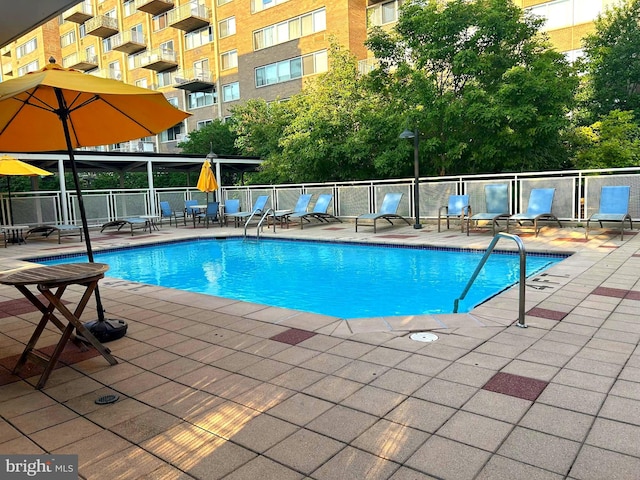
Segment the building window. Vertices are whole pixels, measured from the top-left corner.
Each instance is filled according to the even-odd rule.
[[[230,3],[233,0],[217,0],[217,5],[220,6]]]
[[[212,27],[208,26],[196,31],[185,34],[185,49],[189,50],[203,45],[209,43],[213,41]]]
[[[23,66],[18,68],[18,76],[21,76],[26,74],[27,73],[39,70],[39,61],[35,60]]]
[[[169,40],[169,41],[161,43],[159,47],[163,55],[168,55],[170,56],[174,54],[174,47],[173,40]]]
[[[235,68],[238,66],[237,50],[233,50],[231,51],[225,52],[221,54],[221,69],[224,70]]]
[[[204,60],[195,61],[193,64],[193,72],[194,78],[205,81],[211,81],[211,75],[209,67],[209,59],[202,59]]]
[[[526,9],[528,13],[545,18],[545,23],[540,30],[547,31],[577,25],[594,21],[603,11],[603,2],[599,0],[580,1],[572,0],[558,0],[537,5]]]
[[[203,128],[208,125],[211,125],[213,122],[212,118],[207,120],[204,120],[198,121],[196,125],[196,129],[199,130]]]
[[[86,35],[86,29],[85,24],[83,24],[79,26],[79,36],[80,38],[84,38]]]
[[[191,110],[208,106],[213,106],[216,102],[216,96],[215,92],[211,91],[200,91],[196,92],[190,92],[187,97],[187,105],[189,110]]]
[[[168,27],[168,16],[166,12],[161,14],[160,14],[153,17],[152,21],[153,25],[153,31],[155,32],[159,31]]]
[[[275,6],[284,3],[289,0],[251,0],[251,12],[256,13],[261,11]]]
[[[234,83],[228,84],[223,86],[223,101],[226,102],[237,100],[240,98],[239,83],[235,81]]]
[[[401,2],[397,0],[393,0],[388,2],[383,3],[367,8],[367,27],[379,26],[398,21],[398,9],[401,4]]]
[[[168,102],[169,103],[176,108],[179,108],[179,104],[178,97],[166,97],[166,98]]]
[[[120,67],[120,61],[117,61],[109,63],[108,68],[109,74],[109,78],[117,80],[122,80],[122,73]]]
[[[256,68],[255,72],[256,80],[256,87],[260,87],[280,83],[310,75],[320,73],[327,71],[327,51],[325,50],[310,54],[282,61]]]
[[[136,13],[138,11],[135,7],[135,0],[125,0],[123,3],[123,9],[124,15],[125,17],[130,16]]]
[[[105,53],[110,52],[112,49],[112,38],[114,37],[107,37],[102,40],[102,45],[104,54]]]
[[[172,73],[174,72],[164,71],[166,72],[157,72],[157,83],[159,87],[164,87],[172,85],[173,81],[173,77]],[[176,101],[177,103],[177,98]]]
[[[20,45],[16,49],[16,58],[20,58],[28,54],[37,50],[37,38],[33,38],[28,41]]]
[[[148,87],[148,83],[146,78],[142,78],[135,81],[135,85],[138,87],[142,88],[146,88]]]
[[[174,126],[160,133],[160,142],[182,141],[183,139],[182,129],[183,127],[182,123]]]
[[[236,28],[235,17],[230,17],[223,20],[218,23],[219,27],[219,37],[224,38],[236,34]]]
[[[97,57],[95,51],[95,47],[96,46],[92,45],[84,49],[85,50],[86,60],[89,62],[93,63],[97,63]]]
[[[313,12],[302,15],[277,24],[268,26],[259,30],[254,31],[253,35],[254,41],[254,50],[258,50],[282,43],[318,32],[326,30],[326,9],[322,8]]]
[[[72,30],[62,35],[61,35],[60,39],[61,47],[65,47],[74,44],[76,41],[76,34],[75,30]]]

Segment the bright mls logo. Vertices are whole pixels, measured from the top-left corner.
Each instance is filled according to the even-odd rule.
[[[78,455],[0,455],[0,478],[4,480],[35,479],[62,480],[78,480]]]

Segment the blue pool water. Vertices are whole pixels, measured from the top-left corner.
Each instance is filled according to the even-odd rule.
[[[376,246],[355,244],[263,239],[259,242],[231,239],[209,239],[116,250],[94,254],[96,262],[107,263],[110,267],[107,275],[111,277],[245,301],[346,318],[355,318],[452,312],[454,299],[459,297],[483,254],[474,252]],[[466,312],[519,280],[519,258],[517,254],[493,253],[459,308],[459,312]],[[527,276],[532,275],[561,260],[557,257],[527,255]],[[39,263],[49,264],[85,261],[86,257],[73,256]]]

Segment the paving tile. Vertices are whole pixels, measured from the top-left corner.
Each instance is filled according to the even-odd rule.
[[[154,471],[163,466],[163,462],[159,459],[140,448],[136,446],[132,446],[97,462],[92,463],[81,469],[78,473],[86,478],[98,478],[108,470],[110,478],[139,478]]]
[[[378,347],[360,357],[360,360],[384,365],[390,367],[394,367],[402,361],[409,357],[411,354],[407,352],[384,347]]]
[[[482,387],[495,373],[495,371],[474,366],[457,363],[454,363],[437,375],[437,378],[476,387]]]
[[[602,408],[598,415],[602,417],[628,423],[640,426],[640,401],[628,398],[625,398],[609,395],[606,399]]]
[[[233,398],[233,401],[251,408],[260,412],[264,412],[278,405],[296,393],[292,390],[272,384],[264,383],[252,389],[246,391]]]
[[[579,443],[520,427],[516,427],[507,438],[498,451],[500,455],[563,475],[567,474],[580,448]]]
[[[327,349],[327,353],[333,354],[346,357],[355,359],[359,358],[372,350],[376,348],[376,347],[348,340],[341,342],[328,350]]]
[[[590,446],[586,444],[581,450],[570,472],[571,478],[578,480],[592,480],[611,479],[615,478],[622,479],[633,479],[637,478],[640,467],[640,459],[636,457],[632,457],[618,453]]]
[[[431,433],[437,431],[456,411],[451,408],[422,400],[414,398],[409,398],[384,417],[386,419],[404,425]]]
[[[557,374],[560,369],[559,367],[552,366],[539,363],[528,362],[517,359],[512,361],[501,370],[502,373],[511,374],[522,377],[525,377],[539,380],[547,382],[551,380]]]
[[[107,430],[102,430],[89,437],[83,439],[60,448],[52,452],[56,454],[69,454],[78,455],[78,464],[81,469],[85,467],[109,457],[132,446],[130,442]]]
[[[610,389],[614,381],[614,378],[591,374],[586,372],[580,372],[572,370],[563,369],[554,377],[553,382],[582,389],[594,391],[602,393],[607,393]]]
[[[406,465],[429,475],[440,478],[445,478],[453,480],[462,480],[473,479],[490,457],[490,453],[485,451],[440,437],[434,435],[407,460]]]
[[[547,386],[547,382],[540,380],[521,376],[503,372],[498,372],[482,387],[483,389],[532,401],[536,399]]]
[[[259,478],[266,479],[291,480],[297,480],[303,478],[302,474],[277,463],[267,458],[261,456],[253,459],[241,466],[225,477],[225,480],[254,480]]]
[[[606,419],[597,418],[587,438],[586,443],[598,447],[637,457],[640,457],[640,430],[637,426]]]
[[[396,369],[391,369],[386,371],[375,380],[371,382],[371,386],[381,388],[408,395],[414,392],[431,379],[428,377],[418,374]]]
[[[356,360],[352,360],[345,365],[345,366],[334,372],[334,375],[365,384],[370,383],[377,379],[390,368],[373,363]]]
[[[324,412],[330,409],[334,404],[302,393],[297,393],[283,402],[268,411],[269,414],[294,424],[303,426]]]
[[[403,466],[398,469],[388,480],[438,480],[434,477],[430,476],[409,468]]]
[[[291,328],[283,332],[277,334],[269,338],[272,340],[293,345],[300,343],[316,335],[314,332],[293,328]]]
[[[401,394],[367,385],[354,393],[342,401],[343,405],[381,417],[388,413],[404,400],[406,396]]]
[[[110,428],[110,430],[134,444],[138,444],[157,435],[180,422],[179,419],[167,413],[156,410],[151,411],[126,420]]]
[[[591,416],[542,404],[535,403],[529,410],[519,424],[524,427],[576,441],[581,442],[585,439],[592,425],[594,418]]]
[[[305,428],[325,435],[345,443],[349,443],[377,421],[377,417],[372,415],[339,405],[337,405],[323,413],[307,424]]]
[[[467,411],[513,424],[516,424],[530,407],[532,403],[531,401],[508,395],[485,390],[479,390],[462,406],[463,410]]]
[[[631,382],[623,380],[617,380],[614,384],[610,392],[611,395],[614,395],[619,397],[623,397],[636,400],[640,400],[640,386],[635,382]]]
[[[566,477],[533,466],[518,462],[508,458],[497,455],[494,455],[484,467],[475,479],[478,480],[561,480]]]
[[[290,436],[264,453],[265,456],[277,462],[295,470],[302,472],[308,475],[322,465],[342,449],[345,445],[335,440],[308,430],[302,429],[294,433]]]
[[[452,363],[449,361],[415,354],[397,364],[395,368],[432,377],[435,376],[449,366]]]
[[[455,408],[459,408],[478,391],[477,387],[473,387],[436,378],[434,378],[413,394],[414,397],[436,403],[449,406]]]
[[[440,436],[485,450],[491,451],[495,451],[510,432],[513,426],[507,423],[486,417],[463,411],[459,411],[452,416],[436,433]]]
[[[266,414],[262,414],[250,420],[230,436],[230,440],[253,451],[262,453],[296,432],[300,427]]]
[[[321,379],[312,385],[302,391],[303,393],[326,400],[330,402],[338,403],[348,397],[362,388],[363,384],[347,379],[329,375]]]
[[[0,409],[4,418],[9,419],[31,412],[54,405],[57,402],[41,391],[33,391],[19,397],[0,402]]]
[[[59,404],[54,404],[40,409],[35,412],[31,412],[15,417],[11,418],[11,423],[22,432],[27,435],[46,428],[74,419],[78,416],[74,411]]]
[[[223,478],[226,475],[235,471],[252,459],[256,457],[256,454],[242,447],[235,445],[230,442],[221,439],[217,442],[211,442],[199,449],[185,454],[175,461],[175,465],[196,478],[201,478],[209,480],[215,480]]]
[[[300,364],[300,367],[305,368],[327,374],[332,374],[343,367],[350,364],[352,360],[348,358],[321,352],[320,354]]]
[[[33,433],[30,438],[40,446],[48,451],[52,451],[69,444],[88,437],[100,431],[100,427],[84,418],[76,418]]]
[[[335,456],[313,473],[313,477],[319,480],[355,480],[381,478],[381,479],[388,478],[392,473],[398,469],[399,465],[361,450],[350,447],[346,447]]]
[[[382,418],[352,442],[353,446],[369,452],[382,458],[401,463],[405,462],[426,440],[429,436],[428,433],[403,425],[383,419]]]
[[[554,383],[550,383],[541,394],[537,400],[538,402],[591,415],[596,415],[600,409],[606,397],[604,393],[596,392]]]
[[[189,419],[189,421],[198,427],[211,433],[223,438],[228,438],[243,427],[254,418],[260,414],[260,412],[231,401],[226,401],[200,414]]]
[[[273,379],[269,382],[294,390],[302,391],[307,387],[317,382],[327,375],[307,369],[305,369],[295,367]]]

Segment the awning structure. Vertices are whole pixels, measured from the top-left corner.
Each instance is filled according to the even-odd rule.
[[[54,17],[81,2],[81,0],[62,0],[32,1],[0,0],[0,11],[3,13],[0,16],[0,48],[13,41]]]

